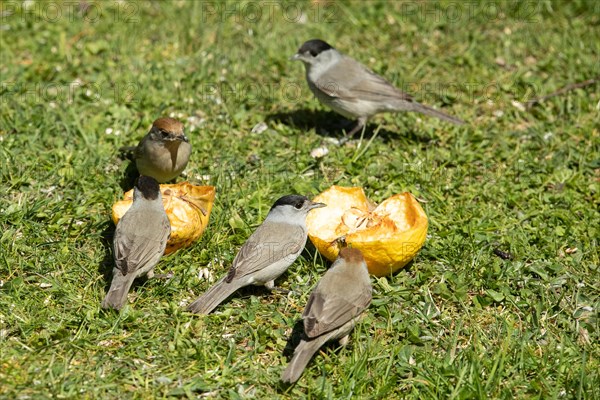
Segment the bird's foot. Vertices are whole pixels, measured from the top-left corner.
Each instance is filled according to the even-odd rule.
[[[270,289],[272,293],[273,292],[278,292],[287,295],[291,293],[292,293],[292,291],[288,289],[286,289],[279,287],[274,287]]]
[[[157,279],[166,280],[171,279],[174,275],[175,274],[171,271],[167,272],[169,273],[163,274],[154,274],[153,272],[148,274],[147,277],[149,279]]]
[[[339,339],[339,342],[340,346],[345,347],[349,342],[349,335],[347,335]]]
[[[279,288],[281,287],[276,287],[273,280],[268,282],[267,282],[263,285],[272,292],[279,292],[287,295],[287,294],[291,293],[291,291],[287,289]]]

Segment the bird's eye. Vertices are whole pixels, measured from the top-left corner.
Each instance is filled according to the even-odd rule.
[[[303,204],[304,203],[297,203],[293,206],[297,209],[300,210],[302,208]]]
[[[162,137],[165,138],[169,136],[169,133],[167,131],[161,130],[160,132]]]

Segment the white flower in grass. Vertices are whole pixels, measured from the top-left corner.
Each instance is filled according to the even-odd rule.
[[[324,146],[320,146],[322,147],[318,147],[312,150],[310,154],[312,158],[319,159],[325,157],[329,152],[328,148]]]
[[[523,103],[520,102],[515,100],[512,100],[511,103],[514,107],[518,109],[519,111],[524,112],[526,109]]]
[[[203,268],[198,271],[198,279],[204,280],[213,281],[213,276],[211,272],[208,268]]]
[[[338,139],[333,137],[326,137],[325,140],[326,141],[334,145],[338,146],[343,143]]]
[[[251,133],[256,134],[260,134],[266,131],[268,128],[267,124],[265,122],[261,122],[257,124],[252,128]]]
[[[187,126],[190,131],[194,131],[195,129],[199,127],[205,122],[205,118],[200,117],[195,115],[194,115],[187,118]]]

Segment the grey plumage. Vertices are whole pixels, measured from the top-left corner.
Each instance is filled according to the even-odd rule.
[[[128,291],[136,278],[147,274],[151,275],[154,268],[163,255],[170,232],[170,224],[162,203],[162,199],[158,183],[152,177],[140,176],[134,189],[134,198],[133,203],[117,224],[113,241],[113,248],[115,264],[110,288],[102,303],[102,308],[109,308],[120,309],[126,302]]]
[[[372,289],[366,264],[360,251],[356,249],[345,248],[340,251],[339,257],[321,279],[311,294],[303,313],[304,336],[300,343],[295,350],[292,359],[282,374],[281,381],[288,383],[292,383],[298,380],[312,357],[325,342],[339,338],[341,343],[345,343],[349,334],[354,327],[360,315],[370,304],[372,295]]]
[[[321,102],[345,117],[351,119],[357,119],[357,126],[348,134],[351,136],[364,126],[369,118],[378,113],[387,112],[413,111],[439,118],[446,121],[461,125],[463,121],[417,102],[409,95],[399,90],[389,82],[354,59],[339,52],[328,44],[318,39],[314,39],[304,43],[292,58],[303,62],[306,70],[306,77],[309,88]]]
[[[227,275],[221,279],[187,307],[189,311],[199,314],[209,314],[223,301],[241,287],[252,285],[263,285],[270,289],[274,288],[274,280],[284,273],[291,264],[295,261],[302,251],[307,241],[306,216],[311,209],[324,206],[320,203],[314,203],[303,196],[290,195],[280,198],[273,206],[264,221],[249,238],[237,254]]]
[[[210,313],[220,304],[236,291],[242,287],[245,286],[243,281],[239,279],[229,283],[225,281],[226,277],[225,276],[212,286],[192,303],[187,307],[188,311],[198,314],[202,314],[205,315]]]

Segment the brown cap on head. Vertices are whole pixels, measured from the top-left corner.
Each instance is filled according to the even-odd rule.
[[[353,262],[360,263],[365,261],[361,251],[355,248],[345,247],[340,250],[339,255],[338,257],[343,259],[347,262]]]
[[[183,135],[183,131],[184,127],[181,122],[173,118],[167,117],[159,118],[155,120],[152,127],[162,131],[171,132],[169,133],[179,134]]]

